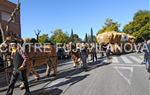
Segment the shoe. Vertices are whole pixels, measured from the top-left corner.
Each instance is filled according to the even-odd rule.
[[[145,64],[147,63],[143,61],[142,63],[141,61],[141,64]]]
[[[22,91],[25,87],[24,83],[21,83],[21,85],[19,87]]]

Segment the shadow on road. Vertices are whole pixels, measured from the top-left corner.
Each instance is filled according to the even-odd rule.
[[[108,65],[111,63],[103,62],[103,60],[99,60],[101,61],[92,62],[88,63],[88,71],[90,71],[103,66]]]
[[[68,86],[71,86],[81,81],[87,77],[88,75],[89,77],[89,74],[85,74],[87,75],[79,76],[71,77],[71,78],[63,82],[61,82],[57,84],[52,86],[53,87],[59,87],[64,85],[71,84]]]
[[[64,92],[68,89],[70,89],[68,88],[75,84],[81,81],[87,77],[88,75],[89,77],[89,74],[85,74],[87,75],[79,76],[71,77],[71,78],[57,84],[53,85],[50,87],[46,88],[42,88],[31,92],[31,95],[59,95],[63,92]],[[67,89],[64,90],[64,91],[58,88],[61,86],[65,86],[63,85],[67,85]]]
[[[55,77],[50,76],[48,77],[41,77],[40,80],[37,81],[33,80],[29,81],[30,87],[41,84],[47,82],[51,82],[55,80],[63,78],[72,77],[74,75],[82,73],[84,70],[85,69],[83,69],[79,67],[80,68],[72,68],[64,70],[58,73],[59,74]],[[106,63],[102,61],[104,60],[100,60],[100,61],[88,63],[88,68],[87,72],[95,69],[102,66],[109,65],[109,63]]]
[[[31,92],[31,95],[60,95],[63,91],[61,89],[57,88],[46,88],[37,90]]]
[[[60,83],[54,86],[56,87],[60,87],[58,86],[65,85],[71,83],[70,85],[72,85],[86,78],[88,75],[82,76],[73,77],[73,75],[76,75],[81,73],[85,70],[83,69],[79,67],[80,68],[72,68],[66,69],[59,71],[58,75],[55,77],[50,76],[48,77],[41,77],[40,80],[36,81],[35,80],[31,80],[29,81],[30,87],[42,84],[48,82],[47,84],[49,84],[53,81],[58,79],[65,78],[68,76],[70,77],[70,79],[64,82]],[[109,65],[109,63],[104,63],[103,60],[99,60],[101,61],[93,62],[88,63],[88,71],[90,71],[102,66]],[[6,90],[8,89],[2,89],[4,90],[0,90],[0,92]],[[16,87],[18,87],[17,85]],[[57,95],[59,95],[58,93]]]

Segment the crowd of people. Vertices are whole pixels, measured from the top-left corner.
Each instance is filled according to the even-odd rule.
[[[70,43],[67,47],[68,51],[69,50],[73,64],[74,67],[78,67],[79,65],[79,61],[81,61],[81,68],[83,68],[86,72],[88,69],[88,67],[87,60],[90,55],[91,60],[94,62],[98,60],[97,53],[100,52],[102,57],[103,57],[105,52],[107,59],[110,59],[111,53],[111,48],[110,44],[105,45],[100,48],[100,47],[95,45],[94,43],[92,44],[88,44],[84,42],[77,45],[77,44]],[[27,72],[27,68],[28,62],[27,64],[28,56],[23,50],[22,52],[21,48],[18,45],[16,40],[14,40],[11,42],[12,50],[11,54],[13,66],[13,70],[10,82],[6,95],[12,95],[14,90],[15,84],[18,78],[23,82],[25,90],[26,90],[25,95],[30,95],[29,85],[28,83],[28,79],[26,75],[27,75],[26,70]],[[147,44],[147,48],[144,48],[149,50],[144,50],[143,48],[144,54],[144,62],[142,63],[145,63],[148,71],[150,74],[150,39],[149,41],[145,41],[145,44]]]

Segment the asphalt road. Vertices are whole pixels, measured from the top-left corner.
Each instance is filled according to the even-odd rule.
[[[31,93],[34,95],[150,95],[150,82],[149,75],[145,68],[145,65],[141,65],[142,59],[143,54],[139,54],[131,53],[133,54],[129,54],[120,56],[113,56],[111,61],[113,62],[111,64],[107,64],[107,60],[105,58],[101,59],[100,59],[96,62],[93,63],[89,61],[88,65],[88,69],[90,69],[86,72],[84,71],[80,68],[74,69],[71,63],[71,61],[67,61],[57,68],[59,72],[57,77],[44,77],[44,72],[43,74],[44,67],[36,70],[40,71],[41,78],[39,81],[35,81],[32,76],[30,76],[29,81]],[[14,91],[14,95],[23,95],[24,91],[25,90],[20,90],[17,86]],[[0,95],[5,95],[7,87],[8,86],[4,87],[0,87]],[[18,82],[17,85],[19,84]]]

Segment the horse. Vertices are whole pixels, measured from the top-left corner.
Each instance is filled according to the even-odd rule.
[[[69,43],[68,47],[69,45],[69,49],[71,56],[71,57],[73,64],[74,68],[75,67],[79,66],[79,60],[83,62],[80,64],[84,67],[83,68],[87,67],[85,66],[87,62],[86,63],[89,54],[90,54],[88,49],[88,45],[86,44],[82,45],[84,44],[78,43],[75,45],[73,43]],[[84,48],[85,52],[84,53],[82,52]]]
[[[35,52],[34,44],[30,46],[32,47],[30,47],[31,49],[30,53],[27,45],[26,50],[26,52],[29,57],[29,63],[28,68],[27,68],[29,72],[28,73],[28,74],[31,73],[35,76],[36,79],[39,79],[40,76],[39,75],[34,69],[33,67],[38,67],[42,65],[46,65],[47,66],[45,74],[46,76],[50,76],[49,75],[52,69],[53,71],[53,75],[56,76],[57,74],[57,66],[58,62],[57,58],[56,47],[55,48],[54,44],[52,44],[48,43],[45,47],[44,45],[41,49],[42,49],[42,51],[44,52],[41,52],[40,50],[36,50]],[[26,43],[28,42],[24,40],[25,44]],[[47,50],[45,51],[44,51],[43,50]]]
[[[57,58],[56,47],[54,45],[50,44],[48,45],[43,47],[44,50],[45,48],[49,50],[51,52],[40,52],[39,50],[35,51],[34,50],[33,51],[34,47],[32,44],[30,48],[31,50],[30,52],[28,51],[29,47],[27,46],[25,46],[25,53],[27,54],[29,58],[27,64],[28,62],[27,69],[27,75],[28,77],[31,72],[32,76],[33,74],[36,80],[37,78],[37,81],[40,77],[38,73],[34,70],[34,67],[40,67],[41,65],[45,65],[47,66],[45,74],[47,76],[49,76],[51,69],[53,69],[54,73],[53,75],[57,75]],[[5,49],[3,48],[9,48],[9,44],[11,39],[10,39],[6,41],[5,41],[0,45],[0,49],[3,50]],[[30,41],[29,38],[27,42],[27,39],[23,41],[26,43]],[[10,54],[10,52],[6,51],[8,52],[4,52],[3,54],[8,53]]]
[[[70,53],[72,62],[74,67],[77,67],[79,64],[78,59],[79,61],[80,55],[80,49],[76,47],[76,45],[72,43],[69,43],[67,49],[68,47],[69,53]]]

